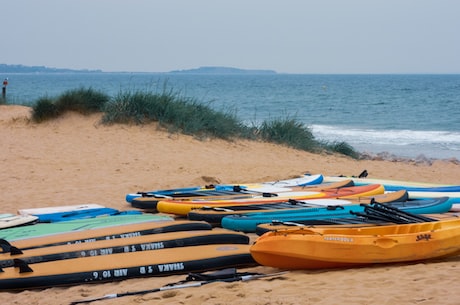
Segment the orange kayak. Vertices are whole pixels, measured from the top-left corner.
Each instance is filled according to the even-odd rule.
[[[460,254],[460,219],[453,219],[430,222],[396,225],[363,227],[355,228],[321,228],[303,227],[285,230],[268,232],[259,237],[250,249],[252,257],[260,264],[267,266],[286,269],[309,269],[347,267],[370,264],[383,263],[391,263],[426,260]]]

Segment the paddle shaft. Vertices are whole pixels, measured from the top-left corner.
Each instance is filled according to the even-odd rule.
[[[150,289],[146,290],[130,292],[114,294],[108,294],[98,298],[76,301],[71,302],[70,305],[80,304],[109,299],[117,298],[127,296],[137,295],[157,292],[178,289],[203,286],[203,285],[215,282],[223,282],[248,281],[257,279],[261,278],[270,277],[281,275],[286,273],[286,271],[268,274],[256,274],[250,275],[236,276],[231,278],[215,279],[206,281],[202,281],[194,283],[187,283],[171,285],[167,285],[159,288]]]

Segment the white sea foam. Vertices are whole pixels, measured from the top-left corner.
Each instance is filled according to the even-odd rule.
[[[460,159],[460,132],[438,131],[400,130],[391,129],[387,130],[348,128],[344,126],[312,125],[310,128],[317,139],[329,141],[344,141],[360,150],[374,152],[388,151],[402,156],[415,157],[422,154],[432,158],[455,158]]]

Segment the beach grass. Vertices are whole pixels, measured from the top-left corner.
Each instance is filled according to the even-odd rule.
[[[112,97],[91,88],[80,88],[67,91],[55,98],[45,97],[40,98],[33,104],[32,121],[40,122],[58,117],[68,111],[75,111],[84,114],[103,112],[102,124],[145,124],[156,122],[163,128],[172,133],[176,132],[194,136],[199,139],[212,138],[218,138],[227,140],[240,139],[258,140],[287,146],[297,149],[316,153],[329,152],[342,154],[357,159],[361,155],[345,142],[326,143],[315,138],[309,127],[294,118],[290,117],[266,120],[259,125],[248,126],[241,122],[232,110],[220,111],[214,110],[210,104],[203,103],[195,99],[182,96],[172,90],[164,89],[160,92],[124,90]]]
[[[110,97],[102,92],[89,88],[79,88],[64,92],[63,94],[55,98],[49,97],[42,97],[37,100],[33,107],[32,118],[35,122],[40,122],[55,118],[68,111],[75,111],[84,114],[89,114],[97,112],[101,112],[110,98]]]
[[[314,152],[318,152],[322,149],[322,145],[314,137],[310,129],[300,122],[292,118],[287,117],[283,119],[274,119],[262,122],[258,130],[259,134],[263,140],[280,144],[286,144],[291,147],[302,150]]]
[[[89,114],[103,111],[106,104],[110,99],[110,97],[104,93],[91,88],[80,88],[64,92],[57,100],[56,104],[58,108],[62,111],[75,111],[84,114]]]
[[[104,115],[102,119],[103,123],[109,124],[118,123],[128,123],[143,124],[153,122],[157,122],[164,128],[171,132],[178,132],[199,138],[212,137],[227,139],[238,137],[245,129],[243,124],[230,112],[226,113],[213,110],[210,106],[201,103],[194,99],[183,97],[171,91],[166,91],[161,93],[157,93],[136,91],[121,91],[106,105]]]
[[[58,107],[55,100],[51,98],[47,97],[40,97],[35,103],[33,107],[32,118],[33,121],[37,122],[41,122],[58,117],[60,114]]]

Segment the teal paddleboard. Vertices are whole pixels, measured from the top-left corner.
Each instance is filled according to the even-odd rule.
[[[0,238],[10,241],[18,240],[56,234],[75,231],[79,231],[100,228],[146,222],[165,221],[170,221],[174,219],[169,216],[158,214],[150,214],[146,213],[144,214],[131,214],[111,216],[105,216],[87,219],[82,219],[52,223],[41,223],[0,230]]]

